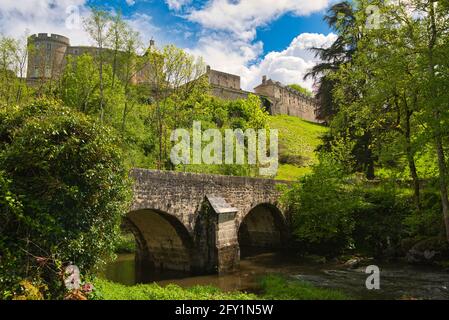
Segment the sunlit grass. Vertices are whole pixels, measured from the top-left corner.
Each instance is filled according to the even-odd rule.
[[[315,152],[316,148],[321,144],[321,136],[326,133],[328,129],[324,126],[299,119],[300,118],[285,115],[271,116],[269,121],[270,129],[279,129],[279,147],[281,156],[287,155],[301,158],[301,165],[289,163],[281,164],[276,178],[283,180],[296,180],[301,177],[310,172],[310,167],[318,161]]]

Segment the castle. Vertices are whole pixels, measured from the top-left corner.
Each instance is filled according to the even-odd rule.
[[[241,89],[241,80],[240,76],[214,70],[208,66],[206,72],[211,88],[213,95],[226,100],[234,100],[247,98],[249,94],[257,94],[261,99],[263,105],[270,114],[275,115],[289,115],[298,117],[311,122],[320,122],[316,116],[316,110],[318,106],[317,100],[306,96],[296,90],[263,76],[262,83],[255,88],[253,92],[245,91]],[[53,34],[39,33],[28,38],[28,42],[34,49],[29,55],[28,59],[27,78],[27,82],[31,84],[43,79],[45,80],[56,79],[62,74],[67,61],[67,56],[80,56],[84,54],[98,55],[99,49],[94,47],[84,46],[70,46],[70,39],[64,36]],[[139,84],[143,83],[143,75],[145,70],[135,73],[130,81],[134,84]],[[150,48],[155,45],[154,41],[150,41]]]

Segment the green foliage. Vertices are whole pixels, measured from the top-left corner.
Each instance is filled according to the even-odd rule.
[[[14,262],[2,276],[28,278],[36,279],[40,277],[49,285],[51,295],[56,295],[62,290],[59,273],[62,267],[70,263],[76,264],[83,274],[92,271],[113,253],[113,245],[117,236],[121,215],[125,212],[130,194],[126,171],[113,134],[109,129],[100,126],[86,116],[61,106],[56,102],[41,100],[31,105],[19,109],[5,117],[0,118],[0,134],[2,145],[0,152],[0,169],[4,171],[2,186],[3,198],[8,201],[8,209],[0,216],[1,240],[0,254],[2,259],[10,256]],[[5,194],[5,185],[9,190]],[[15,200],[20,201],[20,207]]]
[[[191,288],[185,289],[173,284],[162,287],[156,284],[144,284],[132,286],[126,286],[114,283],[101,279],[97,279],[94,284],[98,292],[101,299],[108,300],[253,300],[257,298],[255,295],[238,292],[231,292],[227,293],[213,287],[196,286]]]
[[[355,247],[358,251],[377,257],[381,257],[390,249],[396,249],[406,234],[404,219],[412,215],[414,211],[411,199],[410,194],[402,193],[392,184],[383,184],[376,187],[368,186],[363,189],[363,206],[357,208],[353,215],[356,222],[353,234],[353,239]]]
[[[298,84],[292,84],[288,86],[297,91],[307,97],[313,97],[313,92],[305,88]]]
[[[314,286],[305,282],[294,280],[290,280],[284,277],[275,275],[271,275],[262,278],[260,281],[261,291],[260,295],[256,295],[237,291],[231,292],[224,292],[217,288],[209,286],[196,286],[189,288],[182,288],[176,285],[171,284],[163,287],[156,284],[142,284],[131,286],[126,286],[118,284],[102,279],[96,279],[94,283],[97,293],[97,299],[110,300],[254,300],[258,299],[279,300],[346,300],[350,298],[339,291],[314,287]]]
[[[201,121],[203,131],[210,129],[218,129],[222,131],[222,137],[226,129],[241,129],[244,131],[247,129],[261,130],[259,129],[269,129],[269,117],[268,113],[260,108],[260,100],[256,95],[251,95],[246,99],[242,99],[234,101],[226,101],[207,95],[205,95],[195,103],[192,110],[192,114],[188,116],[189,121]],[[224,164],[224,157],[221,164],[215,164],[211,165],[201,164],[180,165],[175,169],[185,171],[203,173],[217,174],[239,176],[258,176],[258,166],[246,164],[244,165]],[[186,128],[192,127],[192,122],[186,122]],[[247,147],[247,140],[244,145]],[[223,138],[223,146],[225,142]]]
[[[288,279],[282,276],[272,275],[263,278],[261,281],[261,287],[263,291],[262,297],[271,300],[349,300],[348,296],[336,290],[318,288],[304,281]]]
[[[437,191],[427,190],[422,194],[421,200],[422,202],[422,209],[419,211],[415,211],[410,215],[405,218],[404,223],[408,236],[415,239],[420,239],[438,236],[444,234],[444,224],[441,218],[441,203]]]
[[[301,241],[319,251],[323,250],[323,253],[338,253],[338,251],[348,247],[351,242],[351,236],[355,226],[355,222],[352,214],[355,209],[360,206],[362,199],[355,186],[351,184],[340,164],[328,157],[322,157],[319,164],[313,167],[313,173],[304,177],[296,184],[284,194],[283,201],[289,208],[293,214],[294,232],[297,238]]]
[[[321,142],[321,136],[325,134],[328,130],[326,127],[305,121],[296,117],[284,115],[269,116],[268,124],[270,128],[279,130],[279,148],[280,164],[277,179],[286,180],[296,180],[306,174],[311,172],[311,166],[318,162],[315,151]],[[298,159],[293,161],[287,159]]]
[[[414,211],[410,194],[396,187],[391,183],[382,183],[377,186],[355,176],[348,175],[340,163],[326,156],[321,156],[319,165],[314,166],[313,173],[304,177],[296,184],[285,192],[283,200],[293,214],[294,232],[297,238],[301,242],[303,250],[321,254],[334,255],[348,249],[353,249],[370,255],[381,256],[391,249],[397,248],[404,237],[410,236],[410,232],[406,225],[407,218],[412,216]]]
[[[134,235],[131,233],[121,233],[116,243],[115,248],[115,252],[118,253],[132,253],[136,252],[136,243]]]

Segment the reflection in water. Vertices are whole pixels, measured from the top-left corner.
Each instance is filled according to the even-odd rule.
[[[399,299],[404,297],[426,299],[449,299],[449,273],[433,268],[424,268],[398,264],[378,264],[381,269],[381,291],[368,291],[365,286],[366,275],[363,268],[352,270],[341,269],[333,264],[316,265],[280,254],[262,254],[244,259],[240,264],[240,270],[231,274],[220,276],[216,275],[194,276],[174,272],[154,273],[135,270],[134,254],[124,254],[119,256],[117,260],[107,266],[104,275],[109,280],[127,285],[156,282],[162,286],[173,283],[183,287],[189,287],[197,285],[210,285],[218,287],[226,291],[232,291],[237,290],[249,292],[258,292],[258,279],[263,275],[275,273],[289,275],[294,278],[312,283],[318,286],[339,289],[355,298],[368,299]]]

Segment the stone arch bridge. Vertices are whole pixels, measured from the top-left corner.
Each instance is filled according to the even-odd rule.
[[[135,235],[137,246],[136,260],[140,267],[198,273],[228,272],[234,270],[238,265],[241,254],[245,254],[247,249],[281,249],[287,244],[289,237],[289,219],[279,202],[282,185],[287,185],[287,182],[262,179],[161,171],[137,169],[133,169],[130,174],[134,181],[134,197],[132,206],[125,219],[125,226]]]

